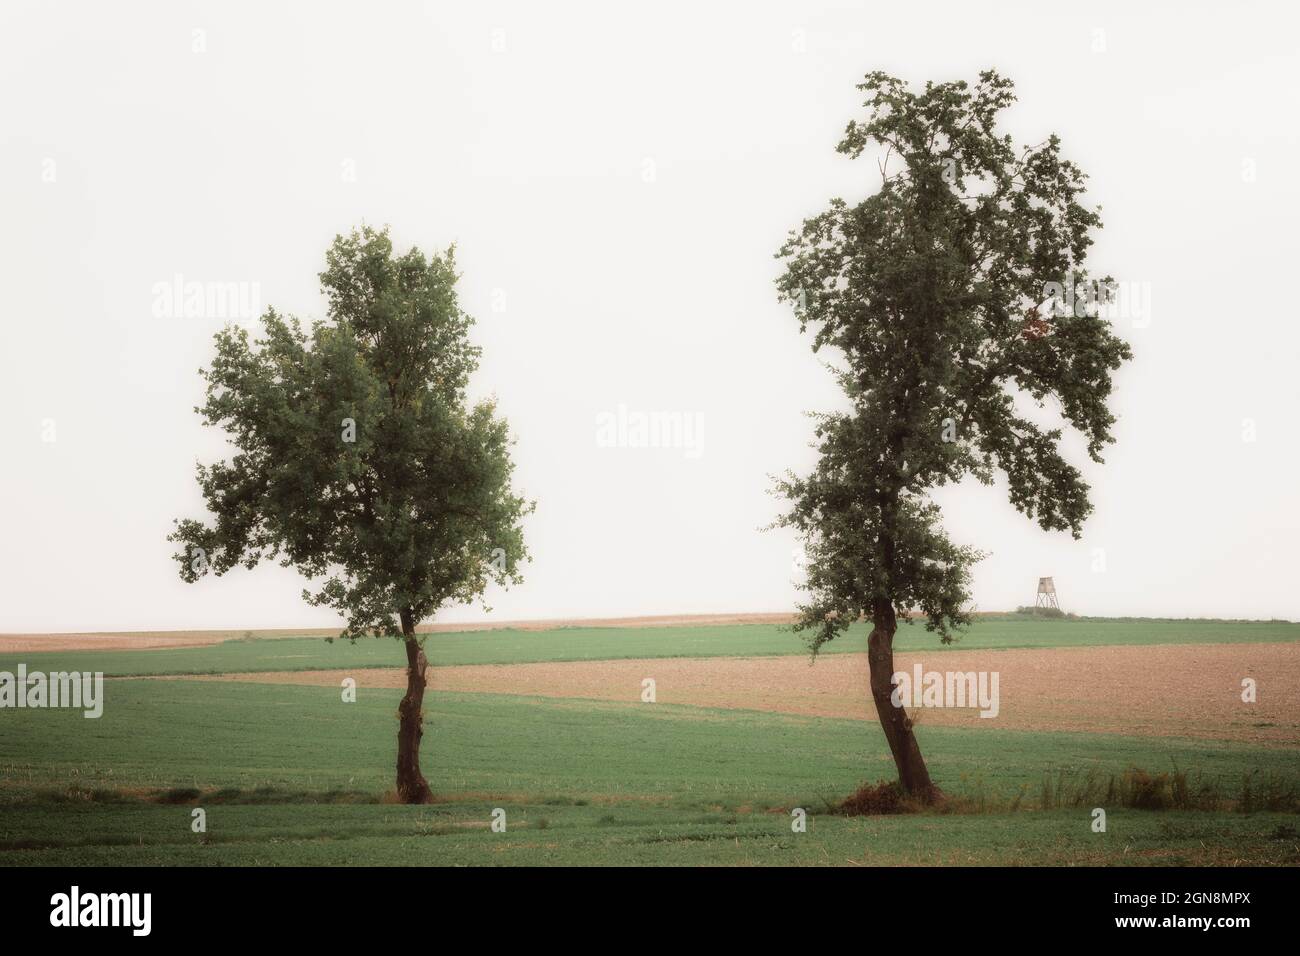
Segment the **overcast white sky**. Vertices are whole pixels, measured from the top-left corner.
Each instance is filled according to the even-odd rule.
[[[459,245],[463,300],[485,354],[474,390],[496,395],[517,436],[518,485],[539,504],[526,529],[534,558],[523,585],[492,597],[494,619],[791,609],[796,599],[791,535],[758,530],[776,515],[767,474],[811,465],[809,409],[832,408],[838,395],[772,287],[783,234],[836,195],[861,199],[878,174],[833,152],[845,122],[861,112],[856,82],[878,68],[916,81],[970,78],[991,65],[1019,84],[1008,130],[1025,143],[1058,131],[1067,154],[1088,171],[1106,223],[1091,262],[1149,296],[1149,312],[1117,323],[1137,355],[1117,381],[1118,443],[1090,475],[1096,508],[1081,540],[1042,532],[1008,505],[1003,488],[963,487],[942,495],[951,536],[993,552],[975,571],[976,605],[991,611],[1031,602],[1038,575],[1054,574],[1064,609],[1085,613],[1297,618],[1299,329],[1293,298],[1300,188],[1295,177],[1300,88],[1295,5],[1089,4],[1088,12],[1048,11],[1046,3],[258,4],[6,4],[0,14],[0,398],[0,631],[332,625],[333,614],[303,605],[297,575],[273,565],[188,586],[179,582],[166,538],[173,517],[200,514],[193,462],[222,454],[222,441],[194,415],[219,318],[154,315],[156,283],[257,283],[260,302],[309,318],[323,311],[316,277],[331,237],[363,221],[389,225],[399,247]],[[596,421],[625,405],[627,412],[679,411],[701,426],[694,449],[601,448]],[[435,620],[479,620],[483,612],[458,608]]]

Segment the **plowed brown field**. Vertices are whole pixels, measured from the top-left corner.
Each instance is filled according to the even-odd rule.
[[[926,671],[997,671],[1001,712],[994,718],[980,718],[976,709],[912,709],[919,724],[1029,730],[1053,730],[1248,741],[1261,744],[1294,745],[1300,743],[1300,643],[1128,646],[962,651],[896,655],[896,669],[910,671],[918,661]],[[875,720],[867,696],[867,662],[864,654],[826,655],[813,664],[804,656],[749,658],[685,658],[437,667],[429,672],[433,690],[482,692],[639,703],[644,678],[654,678],[658,703]],[[404,688],[404,669],[230,674],[205,679],[337,686],[344,676],[355,677],[360,687]],[[1256,704],[1242,703],[1242,678],[1254,677],[1259,691]]]

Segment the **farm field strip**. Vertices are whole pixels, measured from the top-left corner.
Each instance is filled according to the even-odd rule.
[[[936,655],[913,653],[896,655],[896,667],[902,671],[940,666],[946,671],[999,673],[997,715],[983,719],[976,708],[911,710],[918,723],[979,729],[1054,730],[1238,740],[1283,746],[1300,744],[1300,644],[1131,646],[965,651]],[[655,659],[441,667],[432,675],[432,687],[438,690],[631,702],[639,701],[645,678],[654,680],[658,703],[875,721],[875,714],[866,692],[869,676],[865,654],[843,654],[814,662],[796,657]],[[325,670],[227,674],[207,680],[338,687],[345,671]],[[350,671],[359,688],[405,688],[404,668]],[[1253,675],[1261,689],[1257,702],[1246,706],[1240,698],[1242,676]]]
[[[480,664],[514,664],[559,661],[701,657],[808,656],[800,637],[781,625],[770,624],[615,628],[579,628],[532,632],[511,630],[430,634],[425,650],[434,667]],[[353,645],[317,637],[276,639],[233,640],[207,646],[140,650],[70,650],[45,652],[30,649],[30,640],[19,653],[6,653],[0,640],[0,670],[14,670],[22,662],[31,670],[101,671],[110,676],[205,674],[265,671],[389,668],[403,661],[399,645],[391,639],[366,639]],[[1188,644],[1300,643],[1300,625],[1282,622],[1164,621],[1055,621],[1010,618],[979,618],[957,644],[945,646],[921,626],[901,627],[895,641],[897,650],[940,654],[983,649]],[[858,624],[822,650],[824,656],[865,651],[867,628]]]
[[[493,795],[501,799],[667,800],[692,805],[720,801],[786,806],[824,794],[849,793],[861,780],[891,776],[892,762],[878,725],[865,721],[683,706],[435,691],[427,696],[424,765],[438,794]],[[337,688],[202,681],[123,680],[114,684],[115,701],[98,721],[70,711],[10,711],[0,735],[0,801],[25,800],[44,788],[73,788],[80,791],[183,787],[319,793],[353,790],[378,795],[391,788],[398,690],[370,689],[344,704]],[[923,724],[917,729],[940,785],[955,791],[987,789],[1005,795],[1042,782],[1043,773],[1121,772],[1131,765],[1159,772],[1179,767],[1235,788],[1252,769],[1270,770],[1300,784],[1300,751],[1214,740],[993,729],[975,733],[965,728]]]
[[[893,778],[894,766],[878,725],[864,707],[865,668],[858,631],[813,665],[793,634],[763,625],[662,629],[437,635],[428,642],[437,661],[426,700],[422,765],[440,803],[424,807],[391,806],[397,705],[404,682],[393,641],[330,645],[314,638],[239,641],[197,648],[103,652],[97,657],[126,663],[107,684],[105,714],[95,721],[68,710],[0,711],[0,866],[19,864],[811,864],[1022,863],[1089,865],[1300,864],[1295,813],[1277,811],[1300,784],[1297,738],[1300,630],[1296,625],[1201,622],[1108,623],[983,620],[957,646],[945,649],[920,628],[900,632],[899,668],[1000,670],[1000,717],[931,710],[921,714],[917,733],[938,785],[979,812],[848,819],[827,812],[861,783]],[[1157,812],[1114,806],[1106,835],[1090,832],[1091,790],[1136,767],[1155,775],[1183,771],[1193,792],[1222,795],[1218,809]],[[1243,671],[1259,681],[1260,697],[1246,724],[1234,708]],[[82,669],[92,651],[43,655],[63,668]],[[208,811],[208,834],[189,831],[190,809],[201,804]],[[492,834],[485,824],[497,806],[509,815],[508,833]],[[790,833],[791,807],[808,809],[808,833]],[[348,675],[360,684],[355,703],[342,701],[339,684]],[[656,679],[657,703],[640,702],[641,680]],[[211,675],[158,676],[198,664]],[[1254,812],[1232,810],[1249,791]],[[35,669],[40,654],[15,656]]]
[[[1207,813],[1167,814],[1118,810],[1111,814],[1107,834],[1093,834],[1076,809],[961,816],[913,817],[842,818],[810,811],[806,833],[794,835],[785,811],[703,809],[686,813],[660,807],[511,804],[506,833],[488,832],[493,802],[423,807],[363,806],[228,806],[209,809],[210,832],[198,836],[189,830],[189,806],[83,806],[32,825],[15,810],[0,806],[0,865],[713,865],[893,866],[898,865],[1292,865],[1296,859],[1295,843],[1279,838],[1295,818],[1276,813],[1228,816]]]
[[[237,641],[318,638],[337,636],[338,628],[276,628],[249,630],[122,631],[47,633],[0,633],[0,654],[74,650],[121,650],[207,646]],[[415,627],[418,634],[462,634],[492,631],[534,632],[579,629],[667,628],[754,624],[789,624],[793,614],[769,613],[708,614],[587,619],[484,622],[469,624],[422,624]]]

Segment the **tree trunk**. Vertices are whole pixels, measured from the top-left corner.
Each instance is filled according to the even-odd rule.
[[[427,659],[415,636],[413,614],[408,610],[403,610],[400,614],[408,664],[407,673],[407,691],[398,708],[399,723],[396,784],[398,797],[402,803],[414,804],[431,802],[432,794],[430,788],[420,769],[419,756],[423,720],[422,705],[426,683]]]
[[[868,640],[868,652],[870,672],[870,686],[877,713],[897,767],[900,786],[909,795],[929,804],[939,795],[931,780],[912,728],[912,723],[903,706],[895,707],[891,699],[893,688],[891,680],[894,671],[892,642],[897,627],[896,616],[890,602],[877,602],[873,610],[873,627]]]

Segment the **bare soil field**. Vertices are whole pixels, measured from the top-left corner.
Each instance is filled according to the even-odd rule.
[[[193,631],[189,632],[138,632],[35,634],[0,634],[0,653],[27,653],[93,650],[111,651],[120,650],[143,650],[201,646],[220,643],[239,637],[242,632]]]
[[[918,724],[1026,730],[1049,730],[1244,741],[1282,746],[1300,744],[1300,645],[1280,643],[1093,647],[967,651],[896,655],[895,669],[909,671],[918,663],[926,670],[999,672],[999,712],[996,718],[981,718],[976,709],[909,709]],[[613,701],[640,702],[644,678],[654,678],[657,703],[876,720],[867,695],[867,660],[862,653],[821,657],[814,665],[804,656],[747,658],[676,658],[436,667],[430,670],[431,689]],[[359,687],[404,688],[404,668],[236,674],[178,678],[337,686],[345,675],[355,678]],[[1259,691],[1256,704],[1242,703],[1242,678],[1254,677]]]

